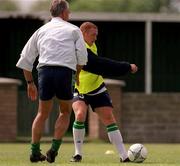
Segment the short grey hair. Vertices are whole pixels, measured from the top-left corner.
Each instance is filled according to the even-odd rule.
[[[50,12],[53,17],[58,17],[62,12],[63,14],[63,11],[69,8],[69,3],[65,0],[52,0],[51,7],[50,8]]]

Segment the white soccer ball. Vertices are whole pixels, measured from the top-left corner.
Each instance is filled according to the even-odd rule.
[[[148,152],[147,151],[146,147],[143,145],[139,143],[137,143],[132,145],[131,145],[128,151],[128,156],[130,160],[130,161],[134,162],[139,163],[143,162],[147,157]]]

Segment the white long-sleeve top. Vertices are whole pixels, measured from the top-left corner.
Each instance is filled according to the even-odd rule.
[[[37,56],[39,55],[37,68],[44,66],[64,66],[76,71],[76,65],[86,65],[87,61],[87,51],[83,37],[81,32],[79,28],[76,26],[72,24],[65,21],[58,17],[54,17],[51,21],[39,28],[31,37],[26,44],[21,53],[20,59],[19,60],[16,65],[18,67],[25,70],[32,71],[33,67],[33,64]]]

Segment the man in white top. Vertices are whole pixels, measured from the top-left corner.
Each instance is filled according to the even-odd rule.
[[[38,29],[31,37],[27,43],[22,51],[21,56],[19,60],[16,65],[19,68],[23,69],[24,76],[27,83],[27,93],[29,98],[33,101],[37,99],[39,92],[39,105],[38,112],[36,116],[32,125],[32,137],[31,148],[32,152],[30,156],[30,161],[33,162],[43,161],[46,160],[51,163],[55,161],[55,157],[57,156],[59,148],[61,144],[61,140],[69,125],[71,111],[72,109],[72,101],[71,101],[73,97],[72,92],[72,75],[73,71],[76,71],[76,83],[79,84],[79,74],[83,65],[86,65],[87,61],[87,52],[83,38],[82,34],[79,28],[67,22],[69,18],[69,3],[65,0],[53,0],[51,6],[50,11],[52,16],[52,20],[43,26]],[[45,157],[40,151],[40,141],[42,133],[44,128],[45,122],[49,115],[52,109],[54,96],[56,96],[59,102],[60,112],[55,124],[54,135],[51,148],[47,152]],[[38,71],[38,92],[35,84],[34,84],[32,72],[34,60],[38,57],[38,62],[39,62],[37,67]]]

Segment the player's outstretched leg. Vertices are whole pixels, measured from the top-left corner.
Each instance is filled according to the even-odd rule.
[[[72,157],[70,161],[71,162],[81,162],[82,158],[82,156],[78,154],[73,156]]]
[[[128,159],[130,158],[127,158],[124,160],[121,159],[123,158],[120,158],[120,162],[132,162]]]
[[[120,157],[120,161],[123,162],[128,162],[130,161],[127,154],[123,141],[120,131],[118,128],[119,127],[115,124],[117,123],[112,123],[112,124],[107,126],[108,136],[111,143],[114,144],[119,153]]]

